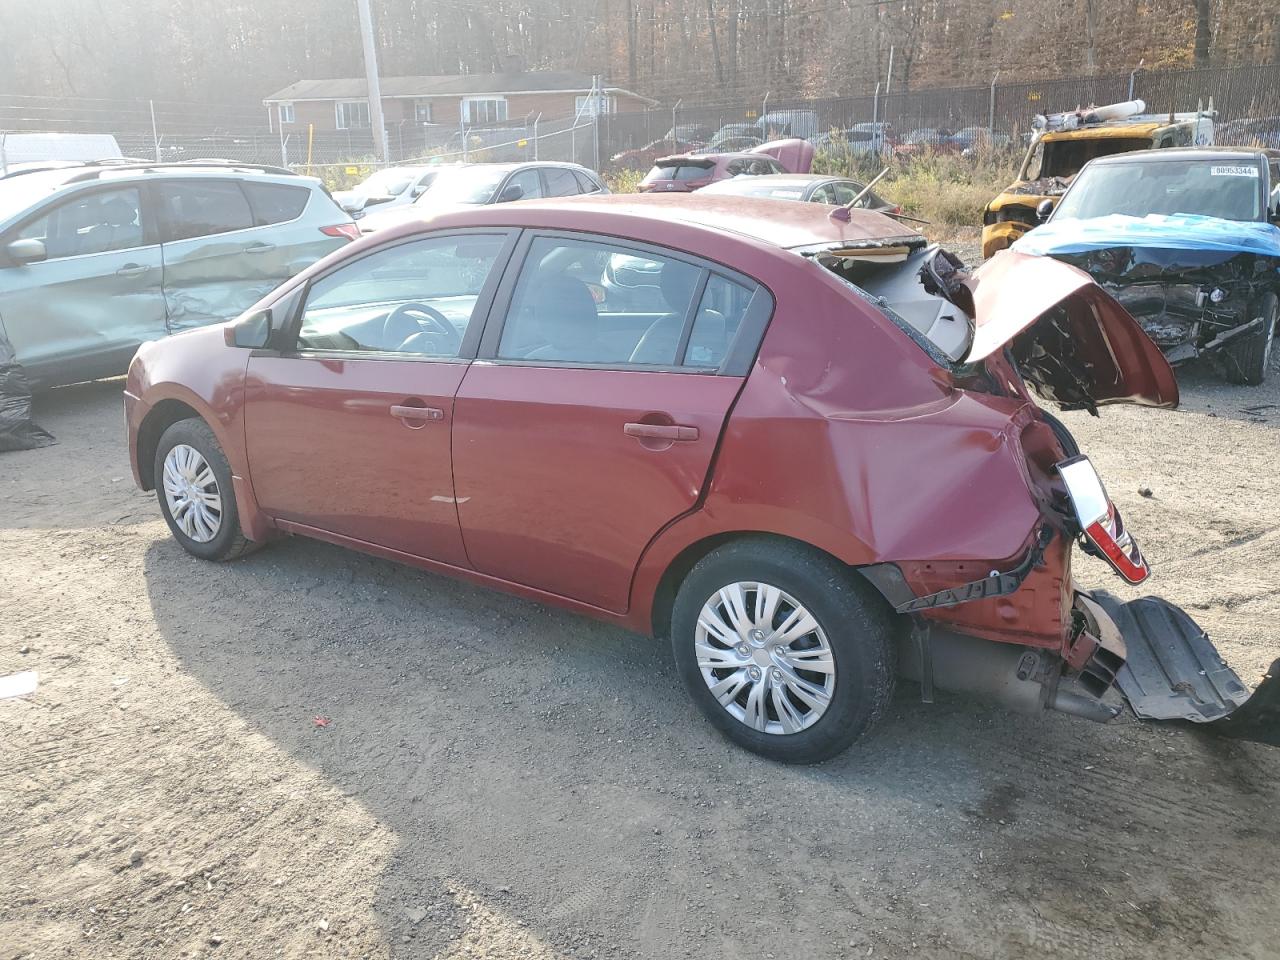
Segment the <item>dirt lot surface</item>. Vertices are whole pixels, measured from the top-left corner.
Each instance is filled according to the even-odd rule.
[[[189,559],[169,537],[152,497],[134,490],[121,438],[119,382],[60,390],[38,402],[38,419],[62,440],[55,448],[0,456],[0,674],[39,670],[36,696],[0,701],[0,957],[667,958],[1275,958],[1279,942],[1280,751],[1122,720],[1105,728],[1064,716],[1023,717],[955,698],[924,707],[905,683],[884,725],[866,742],[825,767],[786,769],[723,743],[684,697],[664,645],[525,602],[301,539],[283,541],[240,562],[216,566]],[[1265,389],[1229,388],[1193,370],[1178,413],[1124,409],[1064,417],[1103,472],[1157,570],[1152,588],[1188,606],[1251,683],[1280,648],[1280,375]],[[1089,585],[1120,583],[1082,556],[1077,571]]]

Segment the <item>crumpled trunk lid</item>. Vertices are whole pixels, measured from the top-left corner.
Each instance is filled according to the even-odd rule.
[[[1177,405],[1179,397],[1175,374],[1158,346],[1146,334],[1136,320],[1084,272],[1057,260],[1001,250],[974,273],[966,282],[973,296],[975,332],[965,363],[980,362],[1008,345],[1026,382],[1043,397],[1069,409],[1089,409],[1116,402],[1171,408]]]

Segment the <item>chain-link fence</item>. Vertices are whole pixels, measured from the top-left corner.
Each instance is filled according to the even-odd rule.
[[[778,135],[816,136],[872,123],[889,123],[900,138],[918,130],[950,134],[967,129],[985,129],[1013,142],[1030,128],[1033,115],[1138,98],[1144,99],[1148,112],[1189,111],[1212,103],[1218,114],[1218,142],[1245,142],[1280,147],[1280,64],[1195,70],[1138,71],[1031,82],[1025,81],[943,89],[877,90],[865,96],[800,99],[764,96],[758,101],[721,102],[691,94],[672,105],[645,111],[604,115],[597,124],[591,116],[532,116],[492,126],[455,126],[404,121],[387,125],[390,162],[435,158],[464,161],[567,160],[598,168],[646,167],[663,148],[704,141],[718,133],[731,144]],[[328,130],[304,129],[286,133],[274,128],[267,108],[215,106],[175,102],[0,96],[0,134],[19,132],[103,133],[113,135],[125,156],[168,161],[213,158],[286,165],[317,172],[354,163],[371,166],[376,155],[371,129]]]

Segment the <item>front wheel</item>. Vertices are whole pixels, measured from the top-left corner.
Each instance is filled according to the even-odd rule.
[[[755,753],[788,763],[816,763],[841,753],[873,727],[888,706],[894,688],[897,650],[891,614],[881,599],[842,564],[805,546],[761,538],[735,542],[712,552],[695,566],[678,591],[672,618],[673,652],[683,683],[703,713],[729,739]]]
[[[1226,377],[1233,383],[1252,385],[1262,384],[1266,378],[1270,363],[1277,324],[1280,320],[1280,297],[1273,291],[1265,294],[1260,298],[1256,309],[1249,312],[1254,316],[1260,316],[1264,319],[1261,328],[1226,346],[1223,350]]]
[[[204,421],[192,418],[174,423],[162,435],[155,454],[154,473],[159,504],[172,534],[186,552],[202,559],[217,561],[232,559],[251,551],[256,545],[242,535],[233,491],[230,466],[212,431]]]

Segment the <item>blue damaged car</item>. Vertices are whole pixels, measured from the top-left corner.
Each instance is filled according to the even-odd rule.
[[[1042,202],[1040,213],[1045,222],[1013,245],[1018,252],[1051,256],[1082,268],[1127,308],[1175,364],[1201,355],[1213,358],[1231,382],[1259,385],[1268,374],[1280,310],[1280,151],[1258,148],[1170,148],[1119,154],[1088,162],[1054,209],[1052,200]]]

